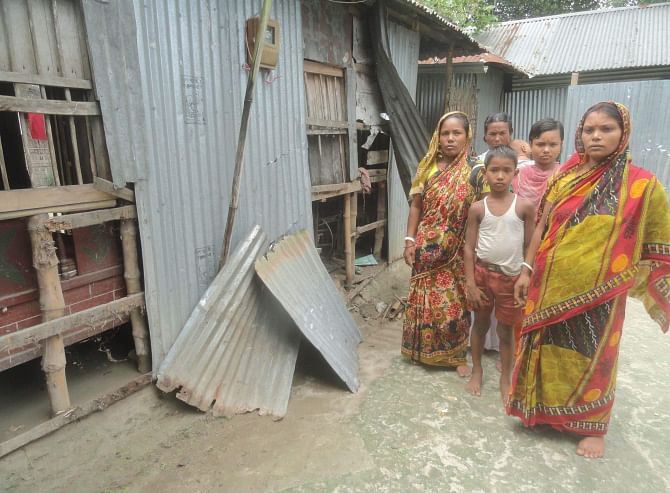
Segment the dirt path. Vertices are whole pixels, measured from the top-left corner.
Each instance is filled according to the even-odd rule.
[[[451,372],[429,370],[406,362],[399,355],[401,322],[357,317],[366,338],[360,347],[362,389],[356,394],[348,393],[314,356],[301,357],[286,418],[280,421],[248,414],[226,420],[201,414],[171,398],[161,398],[155,388],[147,388],[105,411],[68,427],[0,460],[0,490],[18,492],[51,491],[59,492],[148,491],[172,492],[349,491],[581,491],[629,491],[633,490],[670,491],[670,385],[669,340],[646,317],[639,302],[630,302],[621,353],[618,392],[605,461],[586,461],[574,455],[575,440],[556,434],[531,433],[519,427],[516,421],[503,415],[496,389],[494,356],[485,357],[484,394],[480,399],[464,395],[463,381]],[[364,292],[359,311],[373,317],[378,302],[391,303],[395,295],[406,296],[407,269],[400,266],[382,274]]]

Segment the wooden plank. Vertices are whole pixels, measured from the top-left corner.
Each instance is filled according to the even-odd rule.
[[[115,197],[107,193],[95,189],[92,184],[87,184],[83,185],[72,185],[57,187],[49,187],[30,189],[25,189],[6,191],[0,192],[0,213],[55,207],[77,204],[115,200]]]
[[[151,373],[146,373],[132,380],[128,383],[117,389],[100,397],[87,402],[34,427],[28,431],[6,441],[0,444],[0,458],[5,456],[18,449],[63,427],[68,424],[79,420],[95,412],[102,411],[111,405],[135,393],[152,382],[152,377]]]
[[[324,201],[330,198],[338,197],[349,193],[361,191],[360,181],[355,181],[350,183],[344,184],[346,186],[342,188],[337,188],[343,184],[327,185],[323,185],[312,187],[312,201]]]
[[[344,69],[337,67],[329,65],[308,60],[304,60],[304,71],[310,73],[319,74],[337,77],[344,77]]]
[[[371,178],[374,177],[384,177],[384,179],[387,175],[387,169],[370,169],[368,170],[368,174]]]
[[[75,229],[101,224],[111,221],[130,219],[135,219],[137,216],[135,205],[131,205],[102,210],[96,210],[80,213],[55,216],[44,223],[45,227],[51,232]]]
[[[310,126],[314,126],[326,128],[335,128],[348,129],[349,123],[346,121],[328,120],[319,118],[315,118],[307,117],[306,120],[306,124]]]
[[[357,227],[354,235],[359,236],[364,233],[384,227],[387,223],[387,219],[381,219],[363,226]]]
[[[33,100],[19,97],[0,95],[0,111],[10,111],[40,113],[55,115],[62,115],[85,116],[100,115],[100,110],[97,102],[74,101],[73,102],[50,100]]]
[[[389,150],[380,150],[378,151],[368,151],[367,156],[367,165],[374,165],[388,163],[389,157]]]
[[[32,187],[54,186],[56,183],[54,173],[54,168],[50,151],[48,140],[38,140],[33,137],[28,125],[28,117],[24,114],[20,114],[19,117],[22,129],[21,134],[25,161]],[[28,100],[42,101],[41,89],[39,85],[22,84],[16,83],[14,86],[16,96]]]
[[[107,180],[95,176],[94,181],[94,187],[95,189],[108,194],[130,202],[135,202],[135,198],[134,191],[129,189],[130,188],[116,186],[115,184]]]
[[[345,92],[346,100],[346,117],[348,124],[348,141],[347,145],[348,153],[348,177],[351,181],[357,176],[359,164],[358,161],[358,143],[357,138],[358,134],[356,126],[356,76],[354,68],[349,66],[346,72],[346,88]]]
[[[96,306],[73,314],[58,318],[7,334],[0,336],[0,351],[6,351],[24,346],[28,344],[35,343],[60,334],[64,331],[73,327],[92,326],[116,319],[120,319],[121,315],[128,315],[133,309],[145,307],[144,293],[140,292],[105,304]]]
[[[16,211],[4,212],[0,212],[0,220],[13,219],[32,216],[37,214],[48,213],[67,213],[115,207],[116,205],[116,199],[107,200],[60,206],[54,206]]]
[[[324,128],[321,129],[307,129],[307,135],[338,135],[342,134],[343,135],[348,134],[348,129],[340,129]]]
[[[0,81],[4,82],[17,83],[36,84],[46,86],[90,90],[93,88],[91,80],[55,76],[48,74],[34,74],[4,71],[0,71]]]

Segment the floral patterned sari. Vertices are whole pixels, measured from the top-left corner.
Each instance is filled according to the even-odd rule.
[[[470,314],[465,305],[465,282],[463,252],[463,241],[468,211],[474,196],[474,191],[468,182],[470,167],[466,159],[469,140],[462,152],[446,170],[440,171],[436,168],[438,135],[442,122],[454,113],[447,113],[438,123],[429,151],[420,165],[410,193],[422,193],[422,213],[416,236],[416,254],[405,316],[401,350],[402,354],[415,361],[431,365],[456,367],[465,364],[470,322]]]
[[[652,173],[632,165],[627,145],[630,129],[628,109],[616,104],[624,123],[624,130],[618,149],[595,168],[584,171],[577,171],[586,156],[580,139],[583,120],[577,131],[577,153],[563,165],[548,187],[546,202],[552,204],[543,238],[535,260],[535,273],[531,278],[520,344],[517,353],[508,412],[520,418],[525,425],[548,424],[558,429],[591,436],[606,435],[615,392],[618,353],[623,324],[627,293],[642,299],[649,314],[667,332],[670,318],[670,208],[663,187]]]

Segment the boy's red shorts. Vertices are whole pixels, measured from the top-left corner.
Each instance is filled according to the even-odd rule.
[[[514,285],[519,276],[508,276],[500,272],[495,271],[485,267],[479,259],[475,265],[475,280],[477,287],[483,291],[490,303],[483,305],[483,309],[489,311],[495,307],[495,316],[498,321],[506,325],[513,326],[521,321],[523,316],[522,307],[515,306],[514,295]]]

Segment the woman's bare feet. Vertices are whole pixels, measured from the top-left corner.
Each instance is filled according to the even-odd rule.
[[[483,373],[483,369],[480,367],[478,368],[473,368],[471,376],[468,382],[465,387],[466,391],[471,394],[475,396],[481,396],[481,389]]]
[[[504,406],[508,406],[507,405],[509,398],[509,393],[511,385],[510,379],[505,377],[501,374],[499,385],[500,387],[501,398]]]
[[[584,438],[579,442],[576,453],[581,456],[588,458],[600,458],[604,456],[605,442],[603,437],[598,437],[594,436]]]
[[[472,371],[472,370],[469,366],[465,365],[459,365],[456,369],[457,372],[459,376],[463,378],[471,375]]]

